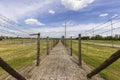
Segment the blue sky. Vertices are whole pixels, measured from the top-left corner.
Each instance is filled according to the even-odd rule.
[[[0,0],[0,15],[2,15],[14,21],[18,24],[22,25],[25,29],[25,31],[30,31],[35,33],[36,32],[41,32],[43,36],[45,35],[56,36],[60,36],[64,34],[64,22],[67,22],[69,36],[73,34],[75,35],[78,33],[87,29],[89,29],[106,21],[113,16],[116,15],[120,14],[120,0]]]

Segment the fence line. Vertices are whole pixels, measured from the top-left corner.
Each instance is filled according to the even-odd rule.
[[[40,62],[41,58],[40,60],[41,54],[40,56],[41,48],[42,47],[44,47],[45,45],[43,45],[43,44],[46,43],[47,43],[47,47],[46,49],[49,53],[50,49],[52,50],[54,46],[55,48],[56,44],[57,46],[58,40],[51,38],[50,40],[46,39],[47,41],[47,42],[41,43],[40,33],[34,35],[33,33],[34,36],[31,36],[31,34],[27,32],[23,31],[22,30],[15,27],[16,26],[20,26],[15,23],[15,24],[10,23],[12,22],[7,21],[8,24],[14,26],[14,28],[12,28],[9,26],[5,26],[5,27],[2,25],[0,25],[1,26],[0,29],[1,32],[0,33],[2,36],[0,36],[0,47],[2,48],[4,46],[12,46],[10,45],[14,46],[12,47],[17,46],[16,48],[18,47],[19,50],[17,50],[21,52],[16,52],[18,51],[13,49],[15,55],[15,53],[21,53],[23,54],[24,52],[25,51],[27,54],[24,54],[25,55],[21,57],[29,58],[28,59],[30,58],[26,57],[28,53],[26,52],[30,52],[28,51],[30,50],[34,53],[33,50],[37,52],[37,54],[36,58],[37,58],[36,62],[36,66],[39,66],[40,64]],[[23,77],[12,68],[8,65],[10,69],[11,68],[14,73],[10,74],[12,73],[8,72],[10,75],[14,75],[12,76],[19,80],[24,80],[26,79],[21,79],[25,77]],[[7,67],[5,66],[0,63],[1,64],[0,66],[4,68],[2,69],[6,70],[4,67]],[[51,48],[50,48],[49,44],[51,40]],[[33,54],[31,56],[33,59],[34,55],[34,54]],[[7,59],[3,57],[4,61],[5,60]],[[52,40],[54,40],[53,44],[52,41]],[[31,46],[35,46],[34,48]],[[20,55],[22,54],[18,54],[16,55]],[[20,79],[19,77],[20,75],[21,77]],[[41,40],[44,41],[46,40]],[[44,46],[41,46],[42,43],[42,45]],[[0,57],[2,57],[1,55]],[[35,60],[34,58],[33,60]],[[26,60],[25,62],[27,62]],[[30,63],[32,63],[31,61]],[[17,74],[17,78],[16,76]],[[17,31],[14,31],[15,30]],[[37,49],[34,49],[35,48]]]

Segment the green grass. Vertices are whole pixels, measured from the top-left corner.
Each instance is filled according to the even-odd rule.
[[[25,45],[21,45],[20,42],[17,41],[17,43],[20,43],[16,45],[17,44],[11,44],[6,42],[12,42],[11,40],[7,41],[9,40],[6,41],[0,41],[0,57],[3,59],[11,66],[15,69],[17,70],[26,65],[31,65],[36,58],[37,50],[37,45],[35,44],[26,45],[26,43],[24,42]],[[40,46],[41,50],[40,49],[41,53],[41,54],[45,52],[46,50],[46,42],[45,40],[41,40],[41,48]],[[2,69],[0,67],[0,76],[4,75],[7,73]],[[30,39],[29,42],[32,42]]]
[[[83,42],[90,42],[101,43],[112,44],[112,40],[83,40]],[[113,44],[120,45],[120,41],[116,40],[117,41],[113,40]]]
[[[95,69],[97,67],[102,63],[110,56],[115,52],[120,49],[118,48],[107,47],[103,46],[95,45],[82,44],[82,56],[84,61],[88,64],[94,67]],[[109,80],[120,80],[120,60],[117,61],[101,72],[100,74],[104,79]],[[78,54],[77,55],[78,52],[78,45],[77,41],[73,41],[73,51],[77,56]],[[70,45],[68,42],[68,47]]]
[[[6,39],[2,41],[0,41],[1,46],[2,45],[9,45],[22,44],[31,43],[35,43],[36,41],[36,39]]]

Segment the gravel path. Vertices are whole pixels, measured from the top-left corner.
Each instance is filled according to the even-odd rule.
[[[68,53],[68,52],[65,48],[61,43],[58,43],[58,44],[50,53],[43,62],[44,63],[41,63],[40,67],[37,67],[33,69],[35,70],[31,71],[30,75],[32,75],[28,78],[31,80],[89,80],[86,77],[87,72],[88,74],[87,68],[90,71],[89,67],[84,63],[83,62],[83,66],[84,68],[79,67],[78,64],[75,63],[75,59],[66,53]],[[97,76],[98,77],[93,77],[95,78],[91,80],[104,80],[102,79],[101,78]]]

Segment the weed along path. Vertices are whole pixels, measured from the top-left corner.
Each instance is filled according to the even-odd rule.
[[[65,48],[62,44],[62,43],[59,42],[57,46],[56,44],[56,46],[45,59],[40,65],[41,66],[34,68],[29,74],[29,78],[27,79],[32,80],[87,80],[86,75],[89,72],[86,70],[90,70],[86,64],[83,64],[83,68],[79,67],[73,60],[72,62],[72,57],[68,54],[66,49]],[[97,76],[96,78],[95,76],[93,80],[104,80],[102,79],[101,78]]]

